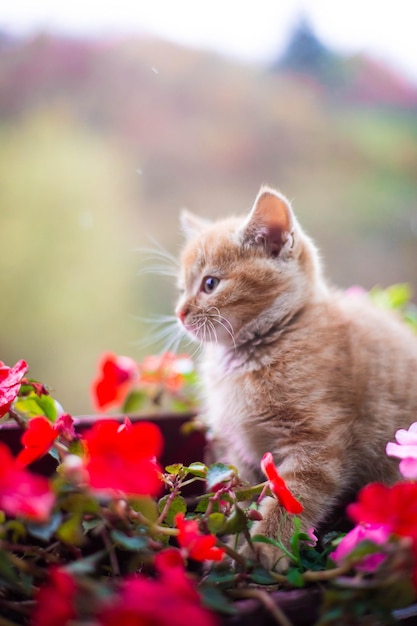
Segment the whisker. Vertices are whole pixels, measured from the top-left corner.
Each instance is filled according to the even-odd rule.
[[[230,337],[233,343],[234,349],[236,346],[234,335],[234,330],[232,325],[229,320],[220,314],[219,308],[213,306],[209,308],[207,312],[210,316],[211,320],[214,321],[224,328],[224,329]],[[217,313],[214,314],[210,313],[211,310],[213,310]]]
[[[137,271],[137,275],[157,274],[163,276],[171,277],[176,278],[178,274],[176,270],[172,268],[163,266],[162,265],[158,266],[146,266]]]
[[[151,256],[160,260],[163,259],[170,262],[173,266],[179,268],[180,264],[178,259],[165,248],[162,244],[152,237],[153,236],[147,235],[154,247],[141,247],[134,249],[138,252]]]

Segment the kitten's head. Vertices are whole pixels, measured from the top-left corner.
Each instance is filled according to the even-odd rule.
[[[273,326],[285,322],[309,301],[320,296],[324,289],[316,251],[312,243],[300,228],[287,199],[275,190],[262,187],[248,216],[241,218],[230,218],[211,223],[185,211],[181,214],[181,224],[187,240],[182,253],[179,287],[182,292],[176,310],[177,317],[189,336],[201,342],[214,342],[228,346],[236,345],[241,341],[247,341],[251,335],[259,337]]]

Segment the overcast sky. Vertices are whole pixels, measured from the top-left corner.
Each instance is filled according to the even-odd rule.
[[[41,29],[78,35],[112,35],[146,33],[158,35],[186,45],[208,48],[245,61],[268,61],[283,49],[292,26],[302,12],[308,16],[317,34],[329,45],[343,52],[366,51],[386,61],[417,81],[417,2],[413,0],[286,0],[122,0],[108,2],[104,0],[0,0],[0,28],[19,33],[26,33]]]

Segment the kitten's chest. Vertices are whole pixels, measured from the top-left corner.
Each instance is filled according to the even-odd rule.
[[[264,452],[263,448],[260,444],[256,415],[262,408],[263,398],[250,376],[241,373],[227,371],[217,364],[208,363],[204,370],[203,380],[205,388],[205,405],[204,416],[213,438],[216,443],[223,451],[226,459],[239,466],[244,465],[257,468],[260,459]]]

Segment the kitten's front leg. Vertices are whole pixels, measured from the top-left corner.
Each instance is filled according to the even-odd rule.
[[[251,536],[262,535],[269,538],[281,541],[287,548],[294,529],[292,516],[288,514],[275,498],[271,497],[265,497],[259,509],[263,519],[253,524],[251,531]],[[251,545],[247,544],[242,548],[241,553],[247,558],[251,560],[257,560],[267,569],[283,572],[287,569],[290,561],[283,551],[274,545],[257,542],[253,542]],[[311,526],[306,525],[305,531]]]
[[[304,476],[300,476],[298,480],[293,476],[285,481],[290,490],[302,502],[303,510],[298,516],[301,521],[301,530],[306,532],[311,528],[317,528],[318,524],[324,520],[332,509],[336,501],[337,483],[333,477],[325,476],[319,471],[312,483],[326,485],[326,489],[320,489],[301,481]],[[260,535],[282,542],[285,547],[289,548],[290,542],[294,529],[293,516],[286,511],[275,497],[265,497],[260,506],[260,512],[263,519],[252,525],[251,536]],[[258,560],[266,569],[274,569],[281,572],[287,570],[289,563],[289,559],[281,549],[270,544],[253,542],[251,547],[248,543],[241,551],[246,558]],[[313,475],[310,470],[309,477]]]

